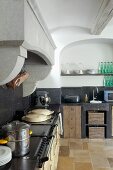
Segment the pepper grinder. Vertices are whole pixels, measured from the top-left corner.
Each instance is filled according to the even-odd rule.
[[[89,95],[85,94],[84,101],[86,104],[88,101],[88,96]]]

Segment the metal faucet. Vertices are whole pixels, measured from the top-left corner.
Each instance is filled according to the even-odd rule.
[[[99,91],[97,86],[96,89],[96,97],[95,94],[95,90],[93,88],[93,100],[97,99],[97,95]]]

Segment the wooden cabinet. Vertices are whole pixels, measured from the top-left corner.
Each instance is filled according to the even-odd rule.
[[[82,135],[81,133],[82,138],[110,138],[111,136],[111,111],[110,113],[109,103],[94,104],[86,103],[88,104],[84,104],[82,108]]]
[[[64,138],[81,138],[81,106],[63,106],[63,118],[64,134]]]

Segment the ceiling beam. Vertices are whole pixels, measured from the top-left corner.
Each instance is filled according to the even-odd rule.
[[[101,33],[110,20],[112,19],[113,15],[113,0],[103,0],[98,13],[91,29],[91,34],[97,35],[101,34]]]

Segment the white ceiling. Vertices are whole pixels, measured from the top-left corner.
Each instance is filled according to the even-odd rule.
[[[103,1],[104,0],[45,0],[38,0],[38,4],[41,11],[43,17],[46,22],[49,29],[55,29],[59,27],[70,26],[76,26],[88,28],[91,28],[96,16]]]
[[[49,30],[52,34],[55,33],[55,36],[53,36],[53,39],[57,37],[57,41],[59,41],[59,44],[62,38],[62,32],[63,34],[63,42],[65,41],[66,29],[67,27],[68,33],[67,31],[68,34],[69,30],[73,33],[69,35],[68,36],[69,39],[69,36],[73,36],[75,34],[76,29],[84,30],[84,31],[93,36],[92,34],[100,34],[111,19],[113,15],[112,13],[113,4],[113,0],[37,0],[37,3],[38,5],[43,18],[48,27]],[[113,25],[113,24],[112,20],[109,25]],[[75,31],[71,31],[72,29],[73,27],[75,30]],[[61,32],[58,30],[62,30]],[[65,30],[65,34],[64,36],[64,32]]]

